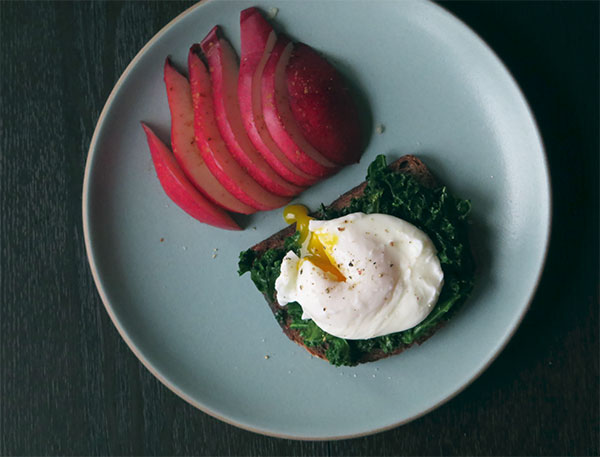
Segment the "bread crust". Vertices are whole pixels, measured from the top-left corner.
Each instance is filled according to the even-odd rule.
[[[433,188],[437,185],[436,180],[425,164],[418,157],[411,155],[406,155],[388,165],[394,172],[410,174],[426,187]],[[304,344],[299,330],[290,328],[291,320],[287,314],[286,307],[281,306],[276,302],[276,293],[273,302],[266,294],[265,297],[274,316],[281,316],[278,321],[284,333],[293,341],[304,348],[313,355],[327,361],[326,350],[323,346],[311,347]],[[295,233],[295,224],[292,224],[252,247],[259,259],[268,249],[279,249],[283,248],[285,240]],[[414,344],[421,344],[440,328],[445,322],[441,322],[425,335],[410,345],[404,345],[391,352],[387,353],[378,348],[374,348],[370,352],[363,354],[361,358],[357,360],[357,364],[375,361],[403,352]],[[366,187],[365,181],[339,197],[326,208],[341,209],[347,207],[353,199],[362,196]]]

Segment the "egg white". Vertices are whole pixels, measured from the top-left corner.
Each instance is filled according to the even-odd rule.
[[[331,273],[324,271],[307,259],[301,259],[292,251],[288,252],[282,262],[280,274],[275,285],[278,302],[282,306],[295,300],[302,306],[304,319],[311,319],[323,330],[332,335],[348,339],[366,339],[410,329],[424,320],[433,309],[443,285],[443,273],[434,244],[424,232],[404,220],[383,214],[354,213],[347,216],[327,221],[312,220],[309,224],[309,231],[322,239],[330,240],[325,244],[330,258],[347,280],[338,282]],[[308,254],[304,245],[301,254],[303,258]]]

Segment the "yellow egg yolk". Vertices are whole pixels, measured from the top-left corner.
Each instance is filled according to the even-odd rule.
[[[284,220],[289,224],[296,223],[296,229],[300,234],[300,242],[304,243],[310,235],[307,248],[310,254],[302,259],[298,264],[300,269],[302,264],[305,260],[309,260],[312,264],[329,273],[338,281],[346,281],[345,276],[340,272],[332,255],[332,249],[337,243],[337,237],[335,234],[309,232],[309,223],[313,218],[309,216],[307,208],[301,205],[289,205],[284,210]]]

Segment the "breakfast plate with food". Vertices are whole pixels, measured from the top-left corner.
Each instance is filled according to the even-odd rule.
[[[449,400],[479,376],[502,350],[522,320],[537,286],[545,259],[550,229],[550,190],[547,164],[538,128],[520,89],[500,60],[474,32],[442,8],[428,1],[288,1],[254,2],[213,0],[199,3],[170,22],[134,58],[117,83],[102,111],[90,146],[83,188],[83,221],[88,259],[100,296],[116,328],[140,361],[171,390],[203,411],[229,423],[264,434],[299,439],[332,439],[365,435],[407,423]]]

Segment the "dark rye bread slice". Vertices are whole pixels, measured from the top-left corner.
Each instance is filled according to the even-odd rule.
[[[423,162],[413,155],[405,155],[388,166],[397,173],[407,173],[416,178],[422,185],[432,188],[436,186],[436,180]],[[302,346],[314,356],[327,360],[325,353],[326,349],[322,346],[314,347],[306,346],[298,330],[289,328],[290,319],[287,315],[286,307],[281,307],[276,301],[271,301],[270,297],[264,295],[273,313],[282,317],[278,321],[286,335],[293,341]],[[283,248],[285,239],[295,234],[295,223],[250,248],[255,251],[259,257],[270,248]],[[341,209],[349,205],[352,199],[362,195],[366,186],[366,181],[345,193],[329,205],[328,208]],[[374,361],[400,353],[408,348],[413,344],[401,346],[393,352],[385,353],[380,348],[375,348],[361,357],[357,362],[362,363]],[[443,320],[430,332],[414,343],[421,344],[443,325]]]

